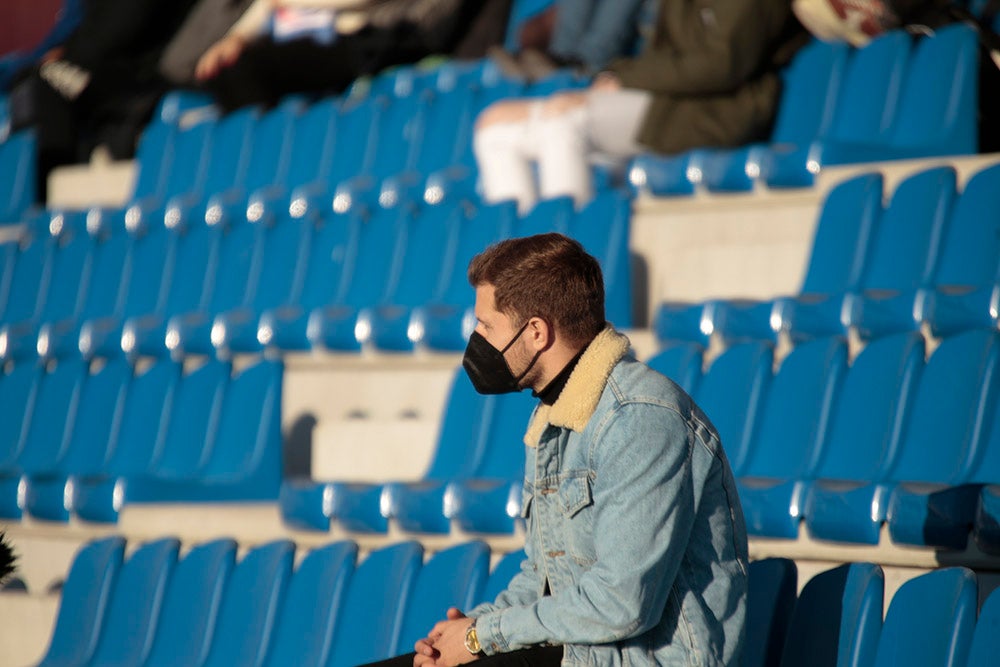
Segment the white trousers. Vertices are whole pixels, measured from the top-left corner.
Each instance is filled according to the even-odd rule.
[[[630,89],[612,91],[590,90],[584,92],[584,104],[557,115],[543,115],[544,100],[527,100],[528,114],[523,121],[494,124],[477,130],[474,137],[474,148],[479,170],[484,199],[489,202],[515,199],[522,214],[531,209],[539,198],[571,196],[579,208],[593,197],[593,186],[589,163],[599,160],[623,161],[642,150],[635,140],[650,100],[649,92]],[[537,184],[534,170],[537,164]]]

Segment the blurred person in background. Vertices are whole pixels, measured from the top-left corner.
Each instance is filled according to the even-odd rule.
[[[791,11],[790,0],[660,0],[654,32],[640,56],[613,60],[587,90],[557,93],[547,98],[500,101],[484,110],[477,121],[474,143],[484,198],[490,202],[513,199],[524,213],[540,198],[569,195],[581,206],[593,196],[590,160],[598,157],[620,164],[644,149],[669,154],[700,147],[732,147],[768,137],[782,94],[780,72],[809,37]],[[538,178],[536,184],[533,163],[537,163]]]

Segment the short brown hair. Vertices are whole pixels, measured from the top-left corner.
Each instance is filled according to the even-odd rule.
[[[605,327],[604,286],[601,269],[597,260],[585,251],[580,243],[559,233],[549,233],[510,239],[494,244],[472,259],[468,271],[468,279],[474,288],[488,283],[495,288],[495,306],[497,310],[521,322],[534,315],[544,319],[571,342],[577,344],[587,343]]]

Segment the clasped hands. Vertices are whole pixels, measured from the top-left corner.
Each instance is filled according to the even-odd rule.
[[[415,645],[414,667],[452,667],[477,660],[479,656],[469,653],[465,646],[465,638],[467,630],[472,620],[457,608],[450,608],[447,613],[447,619],[439,622],[434,626],[427,637],[418,641]]]

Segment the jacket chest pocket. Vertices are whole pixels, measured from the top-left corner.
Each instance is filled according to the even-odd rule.
[[[569,555],[580,564],[588,566],[597,560],[594,541],[592,509],[593,499],[589,475],[586,470],[576,473],[570,473],[560,481],[558,489],[558,506],[564,517],[564,535]]]

